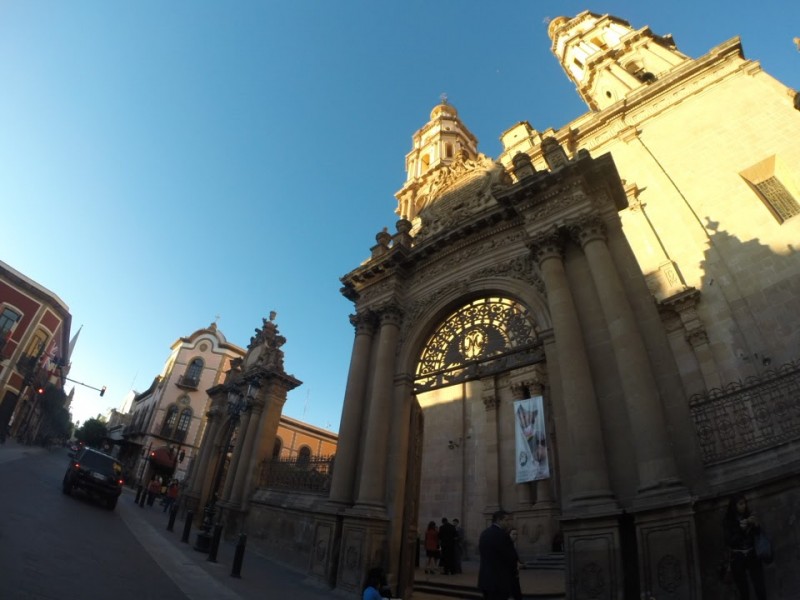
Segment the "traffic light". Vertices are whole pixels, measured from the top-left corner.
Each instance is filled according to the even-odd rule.
[[[37,394],[41,395],[44,394],[44,390],[45,391],[43,387],[38,387],[36,391],[37,393]]]
[[[100,388],[100,394],[99,392],[100,397],[103,397],[106,391],[106,386],[102,386],[101,390]]]

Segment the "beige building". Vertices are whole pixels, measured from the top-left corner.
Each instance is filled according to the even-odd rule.
[[[186,337],[181,337],[173,343],[162,373],[155,378],[148,389],[134,396],[130,411],[129,421],[124,430],[124,448],[120,455],[130,480],[145,484],[153,476],[183,480],[198,450],[204,429],[208,398],[206,390],[220,383],[231,366],[231,361],[244,355],[244,350],[228,341],[213,322],[209,327],[198,330]]]
[[[558,130],[540,130],[520,122],[501,135],[505,150],[496,160],[485,156],[453,105],[440,104],[416,135],[406,160],[407,182],[397,194],[397,231],[378,233],[370,258],[343,278],[345,296],[353,301],[355,336],[331,487],[327,498],[281,497],[257,490],[246,518],[255,542],[299,565],[309,565],[313,575],[344,592],[358,592],[367,568],[382,565],[404,598],[413,594],[413,563],[420,525],[443,516],[460,518],[472,545],[496,508],[514,511],[524,559],[547,553],[561,539],[566,553],[565,591],[568,598],[718,598],[723,593],[715,572],[723,549],[720,521],[729,494],[744,491],[773,537],[777,559],[766,575],[770,598],[795,598],[800,586],[791,558],[798,532],[800,420],[796,399],[800,383],[800,112],[795,108],[797,95],[743,56],[739,39],[728,40],[696,60],[681,54],[672,40],[614,17],[585,13],[550,24],[553,51],[590,110]],[[542,397],[538,446],[546,449],[550,477],[518,483],[520,413],[516,402]]]

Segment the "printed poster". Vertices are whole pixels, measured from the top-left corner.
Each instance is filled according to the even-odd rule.
[[[550,478],[547,442],[545,431],[545,421],[542,395],[514,402],[516,442],[516,483],[522,483]]]

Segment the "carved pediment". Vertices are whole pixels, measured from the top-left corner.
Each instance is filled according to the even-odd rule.
[[[423,240],[471,216],[481,212],[497,203],[492,194],[492,189],[499,185],[510,184],[510,179],[502,165],[481,154],[474,160],[461,153],[452,164],[441,166],[433,172],[420,188],[416,198],[420,223],[416,237]]]

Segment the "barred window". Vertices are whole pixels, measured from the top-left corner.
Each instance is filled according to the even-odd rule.
[[[800,205],[778,178],[774,175],[758,183],[753,184],[767,206],[781,223],[796,215],[800,214]]]

